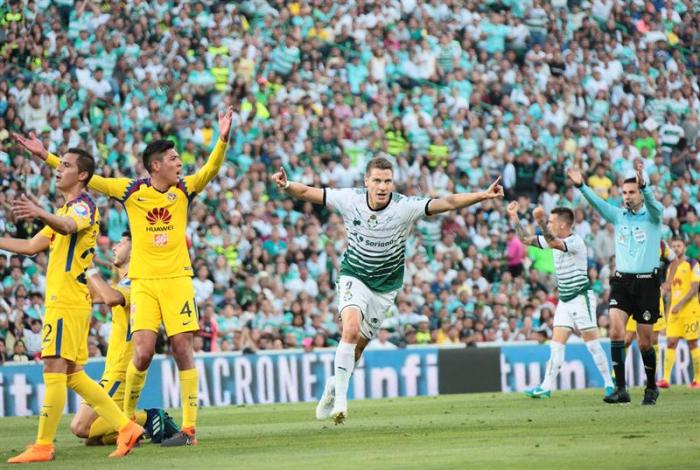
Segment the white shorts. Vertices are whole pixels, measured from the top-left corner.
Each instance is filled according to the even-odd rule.
[[[574,327],[580,331],[597,328],[596,309],[597,304],[594,292],[589,289],[586,292],[567,302],[561,301],[557,305],[554,317],[554,327],[565,327],[573,330]]]
[[[362,282],[356,278],[342,275],[339,279],[337,284],[338,298],[338,309],[341,319],[345,308],[350,307],[355,307],[359,309],[362,315],[360,330],[362,336],[369,340],[373,338],[376,333],[379,329],[386,316],[386,314],[394,304],[398,291],[383,293],[375,292],[370,289]]]

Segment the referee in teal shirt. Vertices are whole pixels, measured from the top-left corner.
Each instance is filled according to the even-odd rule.
[[[624,208],[616,207],[603,200],[585,183],[580,170],[572,167],[568,171],[569,177],[594,209],[609,223],[614,224],[616,269],[610,280],[611,289],[609,303],[611,329],[610,333],[612,362],[615,373],[616,391],[603,399],[608,403],[626,403],[631,401],[625,382],[625,327],[629,314],[636,320],[638,339],[647,379],[642,405],[655,405],[659,393],[656,383],[656,356],[652,344],[652,326],[660,316],[660,280],[659,275],[661,230],[662,226],[662,206],[655,198],[652,190],[644,181],[642,165],[636,169],[636,176],[625,180],[622,187]]]

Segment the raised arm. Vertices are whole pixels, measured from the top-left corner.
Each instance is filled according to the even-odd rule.
[[[643,175],[643,167],[641,164],[637,169],[636,176],[639,187],[643,196],[645,206],[653,222],[660,223],[662,219],[663,207],[660,202],[656,200],[652,189],[645,183]]]
[[[94,268],[87,271],[87,283],[93,303],[103,303],[111,307],[125,304],[125,297],[120,291],[115,289],[108,285],[108,283],[103,280],[97,269]]]
[[[512,225],[515,230],[518,237],[524,245],[535,245],[536,237],[526,231],[524,227],[523,227],[518,215],[518,203],[515,201],[513,201],[508,204],[507,209],[507,213],[510,221]]]
[[[443,198],[439,198],[433,199],[429,202],[427,210],[427,215],[433,215],[454,210],[458,210],[486,200],[500,198],[504,196],[504,188],[499,184],[501,177],[499,176],[486,190],[481,192],[452,194]]]
[[[272,180],[277,184],[278,188],[284,191],[293,198],[299,199],[321,205],[325,203],[324,190],[319,188],[307,186],[301,183],[293,182],[288,180],[286,172],[283,167],[280,167],[280,171],[272,175]]]
[[[129,186],[133,180],[126,178],[105,178],[98,175],[94,174],[89,181],[88,187],[96,191],[117,199],[122,200]],[[14,139],[26,150],[38,158],[42,160],[53,169],[57,169],[61,165],[61,160],[58,156],[51,153],[45,148],[40,140],[31,132],[27,138],[18,134],[13,134]]]
[[[584,197],[595,210],[600,213],[603,218],[607,221],[613,223],[617,221],[620,211],[620,209],[612,205],[601,198],[589,187],[584,184],[583,177],[580,170],[574,167],[570,167],[567,171],[569,177],[577,188],[580,190]]]
[[[50,239],[45,236],[42,232],[40,232],[29,240],[6,237],[0,238],[0,250],[4,250],[23,255],[32,256],[49,248],[50,243]]]
[[[220,112],[218,116],[220,135],[205,165],[194,174],[184,178],[188,191],[195,194],[201,192],[206,186],[219,172],[223,163],[228,142],[232,122],[233,108],[229,107],[225,113]]]

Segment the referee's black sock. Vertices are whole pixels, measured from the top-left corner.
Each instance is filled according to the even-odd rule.
[[[646,384],[647,388],[656,388],[656,354],[654,348],[650,347],[647,351],[641,351],[641,354],[647,378]]]
[[[625,367],[625,344],[624,340],[620,341],[611,340],[611,351],[612,363],[615,374],[616,389],[622,390],[626,388]]]

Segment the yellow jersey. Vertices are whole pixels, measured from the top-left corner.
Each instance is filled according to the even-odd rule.
[[[700,282],[700,263],[693,259],[687,259],[679,262],[673,274],[673,279],[670,279],[671,287],[671,308],[688,293],[692,283]],[[686,303],[682,309],[681,313],[697,311],[700,310],[700,303],[696,295],[691,300]],[[669,277],[671,274],[671,268],[669,268]]]
[[[77,223],[77,232],[67,235],[61,235],[47,225],[39,233],[50,240],[46,285],[46,307],[76,310],[90,310],[92,303],[86,281],[85,272],[91,264],[94,254],[99,227],[99,212],[94,202],[87,193],[83,193],[75,199],[70,201],[56,211],[56,215],[71,218]]]
[[[128,363],[131,359],[133,350],[133,346],[131,342],[130,303],[131,280],[127,277],[123,277],[117,284],[112,286],[113,288],[121,293],[125,300],[124,305],[119,305],[112,307],[111,311],[112,315],[112,328],[109,339],[107,355],[105,365],[105,375],[110,373],[115,374],[125,374]]]
[[[124,205],[128,216],[132,240],[132,254],[129,276],[132,280],[170,278],[193,275],[190,258],[186,242],[187,217],[189,206],[194,197],[216,176],[223,162],[227,143],[218,140],[206,164],[193,175],[186,176],[163,193],[155,189],[151,184],[150,178],[133,179],[129,178],[105,178],[94,174],[88,187],[116,199]],[[61,161],[57,156],[50,154],[46,162],[55,169]]]

